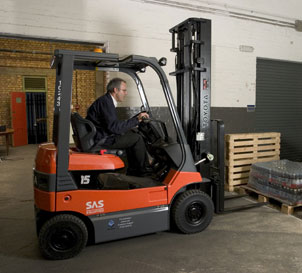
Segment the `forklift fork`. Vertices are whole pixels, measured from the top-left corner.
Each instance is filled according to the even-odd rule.
[[[234,212],[253,208],[262,206],[268,204],[268,202],[259,202],[233,207],[225,208],[225,202],[231,200],[247,197],[247,194],[242,194],[229,196],[225,196],[224,187],[225,176],[224,159],[224,124],[222,120],[217,119],[212,121],[212,145],[215,151],[215,146],[216,148],[215,155],[216,153],[216,159],[213,163],[214,166],[211,166],[211,170],[212,176],[211,174],[213,185],[213,200],[215,207],[215,212],[218,214],[222,214]]]

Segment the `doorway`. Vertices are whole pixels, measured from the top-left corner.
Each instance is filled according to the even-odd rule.
[[[47,141],[47,126],[46,103],[46,92],[26,92],[26,102],[27,122],[28,144],[38,144]]]
[[[47,77],[35,76],[23,76],[23,88],[25,92],[26,96],[26,108],[27,124],[28,144],[38,144],[47,141],[47,122],[46,93],[47,89],[46,82]]]

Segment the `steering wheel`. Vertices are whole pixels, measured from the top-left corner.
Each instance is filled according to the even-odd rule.
[[[146,111],[141,111],[139,112],[132,117],[132,118],[137,117],[142,113],[149,113]]]
[[[143,118],[142,122],[140,122],[138,129],[151,144],[156,142],[156,141],[160,139],[167,142],[168,140],[168,135],[166,127],[164,122],[150,118]]]

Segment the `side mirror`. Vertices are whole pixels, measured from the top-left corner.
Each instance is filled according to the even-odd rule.
[[[203,154],[203,158],[194,164],[195,166],[201,164],[203,162],[207,163],[213,161],[214,159],[214,155],[209,153],[205,154]]]
[[[209,153],[208,152],[207,156],[206,156],[208,161],[210,162],[214,160],[214,155]]]

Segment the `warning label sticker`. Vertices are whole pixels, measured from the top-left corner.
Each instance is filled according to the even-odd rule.
[[[134,222],[132,221],[132,217],[122,217],[124,218],[119,218],[119,220],[118,227],[122,229],[123,228],[130,228],[132,227]]]

